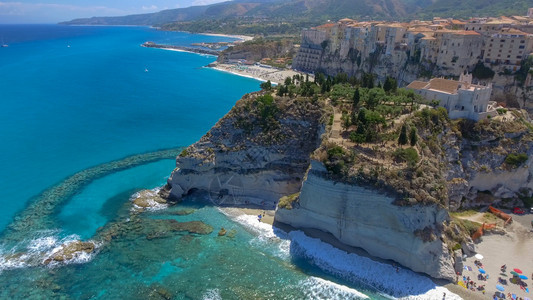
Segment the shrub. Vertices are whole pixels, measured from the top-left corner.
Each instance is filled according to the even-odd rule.
[[[190,154],[187,149],[184,149],[179,155],[179,157],[185,157],[189,155]]]
[[[508,165],[514,168],[517,168],[528,160],[528,158],[527,154],[524,153],[516,154],[511,153],[506,157],[505,162]]]
[[[411,148],[402,149],[398,149],[393,152],[393,155],[396,160],[400,162],[407,162],[408,165],[412,167],[413,166],[419,161],[419,157],[417,152],[414,148],[410,147]]]
[[[281,208],[289,209],[289,210],[293,208],[292,205],[293,202],[297,200],[298,200],[300,194],[299,192],[294,194],[293,194],[280,198],[279,201],[278,207]]]
[[[495,72],[491,69],[487,67],[482,63],[484,62],[479,61],[474,68],[472,72],[473,77],[480,79],[484,79],[493,78],[495,74]]]

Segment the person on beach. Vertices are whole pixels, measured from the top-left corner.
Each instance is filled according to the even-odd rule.
[[[260,213],[258,216],[258,221],[261,222],[262,216]]]

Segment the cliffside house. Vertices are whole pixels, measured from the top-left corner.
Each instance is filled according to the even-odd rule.
[[[491,116],[497,115],[495,108],[495,102],[489,101],[492,89],[492,85],[485,86],[472,84],[472,74],[461,74],[459,81],[440,78],[432,78],[429,82],[417,81],[412,82],[406,87],[426,98],[424,99],[438,101],[440,107],[447,109],[449,117],[453,119],[463,118],[470,119],[477,121],[485,118],[490,115]]]

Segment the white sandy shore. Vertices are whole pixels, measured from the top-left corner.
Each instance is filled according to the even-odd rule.
[[[486,291],[484,298],[491,299],[495,292],[499,277],[507,280],[507,284],[502,286],[505,288],[504,294],[510,293],[522,298],[528,298],[533,299],[533,232],[531,232],[531,221],[533,221],[533,214],[527,214],[522,216],[512,215],[514,222],[505,228],[506,234],[489,234],[482,237],[482,241],[475,246],[478,253],[484,256],[481,262],[485,271],[489,274],[489,278],[485,281],[477,279],[479,272],[474,263],[475,257],[468,257],[464,262],[465,266],[471,267],[473,271],[463,270],[463,275],[468,276],[478,285],[485,285]],[[529,293],[521,290],[519,285],[511,283],[509,279],[514,276],[509,273],[515,268],[519,268],[528,279],[523,281],[528,285]],[[500,267],[505,264],[507,267],[507,272],[501,274]],[[478,290],[469,294],[473,296],[481,294]],[[463,287],[457,286],[457,287],[466,291]]]
[[[277,241],[286,254],[281,256],[286,258],[292,255],[300,256],[327,272],[345,280],[361,283],[375,288],[398,299],[433,299],[442,300],[445,292],[447,300],[454,300],[461,299],[461,296],[454,293],[441,284],[437,284],[426,276],[401,268],[397,271],[393,265],[364,255],[360,255],[357,251],[352,252],[345,249],[339,249],[323,241],[328,241],[331,237],[323,232],[317,231],[312,234],[297,230],[287,233],[283,231],[264,222],[258,222],[257,215],[263,210],[229,208],[220,209],[232,219],[259,235],[258,238],[267,242]],[[274,211],[265,211],[266,216],[274,215]],[[354,290],[361,299],[367,297]],[[463,296],[466,300],[470,298]]]
[[[231,64],[222,64],[218,63],[211,68],[221,71],[230,73],[244,77],[253,78],[261,81],[265,81],[270,80],[274,84],[278,84],[284,82],[285,78],[293,76],[297,74],[301,75],[305,75],[305,74],[291,70],[286,69],[282,70],[279,70],[275,68],[267,68],[259,66],[254,65],[250,66],[239,66]]]
[[[207,33],[200,33],[201,35],[212,36],[224,37],[233,38],[245,41],[247,41],[251,40],[255,37],[243,35],[231,35],[225,34]]]

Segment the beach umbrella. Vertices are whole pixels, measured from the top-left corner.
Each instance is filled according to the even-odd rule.
[[[510,272],[510,273],[515,276],[519,276],[519,274],[517,272],[513,271]]]
[[[503,292],[505,289],[503,286],[498,284],[497,286],[496,284],[496,289]]]
[[[522,279],[526,280],[529,278],[527,276],[523,275],[519,275],[519,278]]]
[[[523,273],[520,269],[516,268],[514,269],[513,270],[517,273],[522,274]]]
[[[479,254],[476,254],[475,257],[476,259],[481,260],[484,258],[483,255]]]
[[[478,271],[482,274],[485,274],[487,272],[483,269],[481,267]]]

